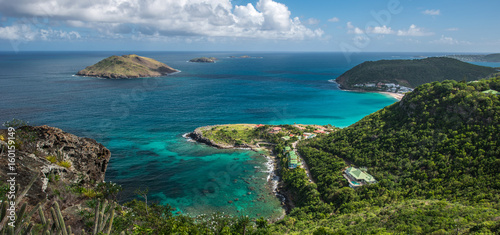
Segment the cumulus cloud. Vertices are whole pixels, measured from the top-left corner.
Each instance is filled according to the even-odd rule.
[[[339,18],[335,17],[328,19],[328,22],[338,22],[341,20]]]
[[[410,29],[406,30],[398,30],[397,35],[400,36],[429,36],[434,35],[434,33],[425,31],[423,28],[420,28],[413,24],[408,28]]]
[[[63,0],[22,0],[16,1],[0,0],[0,12],[5,16],[21,18],[22,17],[44,17],[52,21],[56,21],[71,27],[95,29],[99,32],[107,34],[130,34],[156,35],[169,37],[182,36],[221,37],[235,37],[281,39],[299,39],[321,37],[324,32],[320,29],[313,30],[307,27],[297,18],[291,18],[291,13],[286,5],[272,0],[260,0],[254,5],[250,3],[246,5],[233,5],[230,0],[112,0],[108,1],[96,0],[77,1]]]
[[[395,31],[385,25],[383,26],[377,26],[372,28],[372,27],[367,28],[367,32],[369,33],[376,34],[394,34],[395,32]]]
[[[347,27],[349,35],[350,34],[366,34],[364,33],[371,34],[393,34],[396,32],[390,28],[392,27],[385,26],[387,25],[372,27],[368,27],[364,30],[360,28],[353,25],[352,22],[347,22]]]
[[[28,24],[15,24],[11,26],[0,27],[0,39],[25,42],[37,40],[49,41],[65,39],[75,39],[82,38],[78,32],[72,31],[69,32],[61,30],[55,30],[51,28],[45,29],[40,29]]]
[[[349,35],[350,34],[364,34],[364,31],[358,27],[356,27],[351,23],[353,22],[347,22],[347,27]]]
[[[440,15],[440,10],[438,9],[428,9],[424,11],[423,10],[422,14],[435,16]]]

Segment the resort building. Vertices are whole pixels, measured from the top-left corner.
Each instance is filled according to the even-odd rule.
[[[344,176],[349,182],[349,184],[351,188],[355,188],[368,184],[376,183],[376,181],[374,177],[367,173],[357,168],[353,167],[349,167],[343,172],[345,172]]]
[[[268,133],[274,134],[278,133],[283,129],[280,127],[273,127],[271,131]]]
[[[301,130],[305,130],[306,128],[299,125],[293,125],[293,127],[295,127]]]
[[[500,95],[500,92],[493,90],[489,89],[489,90],[484,91],[481,93],[487,94]]]
[[[291,151],[291,150],[290,146],[286,146],[284,150],[283,154],[285,154],[290,151]]]
[[[298,167],[302,166],[302,164],[300,160],[295,151],[291,150],[293,151],[289,151],[287,154],[288,165],[289,169],[294,169]]]

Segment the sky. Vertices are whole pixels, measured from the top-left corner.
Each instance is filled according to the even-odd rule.
[[[348,52],[413,52],[500,53],[500,18],[498,12],[500,0],[479,0],[475,1],[451,0],[292,0],[92,0],[0,0],[0,51],[80,51],[109,51],[113,50],[132,51],[299,51]]]

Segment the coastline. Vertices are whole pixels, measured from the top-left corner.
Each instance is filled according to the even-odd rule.
[[[388,92],[376,92],[378,93],[386,95],[398,100],[399,101],[403,100],[401,99],[406,95],[404,94],[398,93]]]
[[[238,146],[217,143],[203,136],[203,130],[223,125],[212,125],[210,126],[205,126],[196,128],[193,132],[183,134],[182,136],[188,140],[186,141],[201,143],[213,147],[220,149],[239,149],[250,150],[259,153],[268,160],[266,172],[268,173],[267,181],[267,185],[270,189],[281,202],[282,208],[284,209],[284,213],[279,217],[272,220],[277,221],[284,218],[284,216],[290,212],[294,208],[294,204],[288,199],[286,191],[284,184],[281,178],[280,167],[277,156],[273,153],[273,149],[267,146],[261,146],[257,145],[245,144]],[[250,125],[256,125],[254,124],[247,124]]]
[[[340,90],[352,92],[362,92],[364,93],[369,92],[383,94],[387,96],[389,96],[399,101],[401,101],[405,94],[391,92],[383,91],[374,91],[356,90],[351,90],[343,88],[342,85],[337,82],[333,79],[327,81],[331,82],[337,84],[337,85]]]

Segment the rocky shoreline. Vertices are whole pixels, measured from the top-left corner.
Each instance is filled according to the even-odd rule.
[[[85,198],[73,195],[66,188],[70,185],[78,185],[82,187],[91,188],[95,186],[96,182],[102,182],[105,178],[105,173],[112,153],[106,148],[95,140],[76,136],[57,128],[44,125],[45,126],[25,126],[15,129],[15,185],[21,189],[27,188],[33,178],[34,182],[20,202],[26,202],[30,211],[37,203],[42,203],[42,210],[49,211],[54,202],[58,202],[67,225],[69,225],[77,231],[84,227],[81,216],[76,212],[81,210]],[[6,142],[7,130],[0,129],[0,165],[8,166],[7,155],[8,142]],[[8,179],[10,173],[6,167],[0,169],[0,178]]]
[[[269,160],[272,165],[272,168],[269,173],[268,182],[271,186],[273,191],[278,199],[282,202],[283,208],[285,210],[285,214],[289,214],[294,207],[293,201],[291,202],[289,194],[281,178],[279,161],[271,148],[267,147],[261,147],[254,145],[244,144],[237,146],[225,144],[217,143],[210,139],[203,136],[203,130],[208,130],[219,125],[214,125],[210,126],[205,126],[197,128],[192,132],[182,135],[186,138],[189,138],[196,142],[206,144],[206,145],[220,149],[248,149],[257,152],[264,150],[270,154],[261,154]],[[286,215],[284,215],[276,219],[276,221],[281,219]]]

